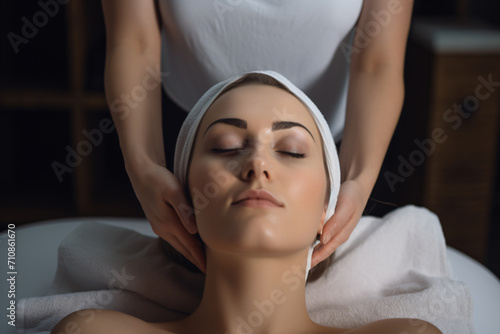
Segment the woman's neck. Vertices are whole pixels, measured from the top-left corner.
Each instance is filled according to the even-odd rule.
[[[187,332],[194,332],[202,329],[203,333],[236,333],[240,334],[277,333],[303,333],[309,331],[317,325],[311,320],[307,312],[305,301],[305,271],[307,250],[275,257],[263,256],[253,256],[222,253],[207,248],[207,270],[203,296],[199,305],[193,313],[182,321],[182,328]]]

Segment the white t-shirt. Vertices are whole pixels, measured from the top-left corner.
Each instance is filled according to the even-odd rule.
[[[189,111],[206,90],[215,84],[241,72],[253,70],[273,70],[282,74],[308,95],[325,116],[336,142],[341,139],[344,126],[349,72],[348,47],[351,43],[353,28],[360,14],[363,0],[214,0],[207,1],[184,0],[159,0],[159,6],[163,23],[162,40],[162,71],[169,72],[163,82],[163,87],[167,95],[184,110]]]

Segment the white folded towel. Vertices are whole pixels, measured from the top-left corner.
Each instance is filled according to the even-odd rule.
[[[464,334],[474,333],[472,326],[472,302],[465,284],[452,279],[452,273],[446,257],[446,246],[439,221],[435,214],[424,208],[406,206],[395,210],[382,218],[363,216],[347,242],[337,249],[334,261],[320,279],[306,285],[306,301],[309,314],[314,321],[327,326],[348,328],[359,326],[379,319],[408,317],[422,319],[432,323],[445,333]],[[204,275],[190,271],[165,257],[158,238],[147,237],[132,231],[97,223],[84,223],[64,239],[59,248],[59,260],[57,273],[49,296],[24,299],[19,302],[18,324],[27,334],[48,332],[58,321],[71,312],[86,308],[104,308],[124,312],[148,321],[168,321],[184,317],[195,309],[202,295]]]

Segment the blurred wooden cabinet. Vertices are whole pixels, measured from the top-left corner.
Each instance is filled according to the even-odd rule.
[[[439,216],[447,243],[484,263],[485,257],[495,177],[500,107],[500,33],[476,23],[418,21],[413,24],[407,52],[406,75],[406,96],[405,105],[387,157],[388,162],[381,171],[381,178],[400,203],[414,203],[428,208]]]
[[[8,34],[0,51],[1,62],[0,67],[0,150],[2,154],[0,169],[0,228],[9,223],[21,223],[67,216],[85,215],[142,216],[142,211],[125,172],[118,140],[104,96],[103,77],[105,50],[105,33],[100,0],[72,1],[62,4],[57,1],[31,1],[3,3],[0,13],[0,24]]]

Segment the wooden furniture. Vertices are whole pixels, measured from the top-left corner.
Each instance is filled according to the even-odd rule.
[[[125,172],[116,132],[113,127],[104,94],[103,77],[105,50],[105,33],[100,0],[84,1],[71,1],[64,5],[55,0],[50,7],[44,7],[39,3],[52,3],[47,1],[11,2],[4,4],[0,19],[11,33],[12,40],[24,42],[7,44],[0,52],[3,61],[0,67],[0,149],[2,156],[0,167],[0,228],[4,228],[7,223],[22,223],[67,216],[144,216]]]
[[[110,129],[110,116],[104,96],[103,81],[105,35],[100,0],[69,1],[48,11],[37,2],[5,2],[0,13],[0,24],[7,30],[22,37],[26,22],[38,25],[30,38],[23,36],[27,41],[17,45],[18,52],[10,45],[0,48],[0,151],[2,155],[0,166],[0,229],[8,223],[23,223],[68,216],[144,216],[125,172],[116,133]],[[500,51],[498,33],[474,24],[434,23],[414,21],[407,55],[406,100],[401,119],[388,152],[376,187],[384,196],[374,194],[374,198],[401,204],[411,203],[427,207],[440,217],[448,244],[483,262],[494,178],[500,94],[498,86],[478,88],[485,80],[500,81]],[[466,101],[472,111],[455,112],[453,107]],[[69,169],[58,177],[54,169],[54,161],[61,171]],[[70,152],[80,152],[80,160]],[[367,214],[375,214],[368,206]]]
[[[400,204],[412,203],[426,207],[437,214],[440,219],[447,243],[484,264],[495,178],[500,106],[500,31],[493,30],[477,22],[435,20],[414,20],[408,44],[405,81],[406,85],[405,105],[377,184],[388,194],[385,198]]]

